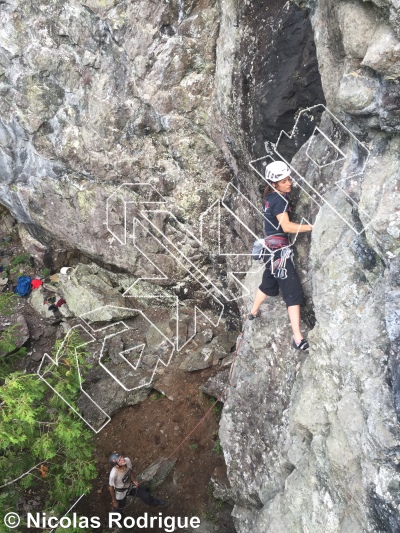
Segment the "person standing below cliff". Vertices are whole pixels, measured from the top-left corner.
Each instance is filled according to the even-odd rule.
[[[290,221],[290,216],[292,208],[287,196],[291,192],[292,182],[289,168],[284,162],[275,161],[267,165],[265,175],[268,184],[264,192],[264,205],[263,210],[265,221],[265,243],[272,253],[270,261],[266,265],[261,284],[258,289],[248,319],[253,320],[260,316],[259,308],[268,296],[277,296],[280,288],[284,300],[286,304],[293,333],[293,347],[300,350],[309,350],[309,344],[303,337],[300,328],[300,306],[303,302],[304,296],[293,262],[288,233],[299,233],[312,231],[313,226],[307,224],[301,225]]]
[[[128,495],[137,496],[147,504],[153,506],[166,507],[169,503],[154,497],[142,487],[139,484],[134,478],[131,459],[115,452],[109,456],[109,463],[113,467],[110,473],[109,482],[109,490],[111,495],[113,512],[121,512],[126,505],[126,500]]]

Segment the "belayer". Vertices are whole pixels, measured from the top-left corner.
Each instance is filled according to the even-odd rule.
[[[287,196],[291,192],[292,182],[289,168],[284,162],[275,161],[267,165],[265,172],[265,177],[268,184],[264,191],[264,203],[263,210],[265,222],[265,244],[271,252],[270,261],[266,264],[261,284],[257,291],[251,311],[248,317],[251,321],[260,316],[259,308],[268,296],[277,296],[280,288],[284,300],[286,304],[293,333],[293,347],[300,350],[309,350],[309,344],[303,337],[300,328],[300,306],[303,302],[304,296],[293,262],[288,233],[299,233],[312,231],[313,226],[306,224],[301,225],[293,222],[290,219],[292,208]]]
[[[139,484],[135,479],[132,469],[132,464],[130,459],[118,453],[114,452],[109,457],[109,463],[113,467],[110,473],[109,482],[109,490],[111,495],[113,512],[121,512],[126,505],[126,500],[128,495],[137,496],[148,505],[163,507],[167,506],[168,502],[158,499],[154,497],[142,487]]]

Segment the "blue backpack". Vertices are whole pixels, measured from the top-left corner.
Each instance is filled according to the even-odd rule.
[[[31,278],[28,276],[20,276],[17,281],[17,285],[14,289],[15,294],[19,295],[20,296],[27,296],[30,294],[31,290]]]

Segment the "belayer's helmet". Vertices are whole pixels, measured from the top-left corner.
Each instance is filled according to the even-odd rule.
[[[116,466],[118,462],[120,455],[119,453],[113,452],[109,457],[109,462],[111,466]]]
[[[280,161],[274,161],[266,166],[265,172],[265,176],[266,180],[273,182],[277,182],[285,178],[290,176],[290,169],[284,162]]]

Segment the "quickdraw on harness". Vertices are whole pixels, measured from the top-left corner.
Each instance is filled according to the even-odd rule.
[[[288,248],[289,244],[289,238],[284,234],[273,235],[265,237],[265,246],[271,250],[271,272],[275,278],[280,279],[286,279],[287,275],[286,262],[291,257],[292,253],[292,249]],[[274,259],[275,253],[279,251],[280,249],[280,258]]]

